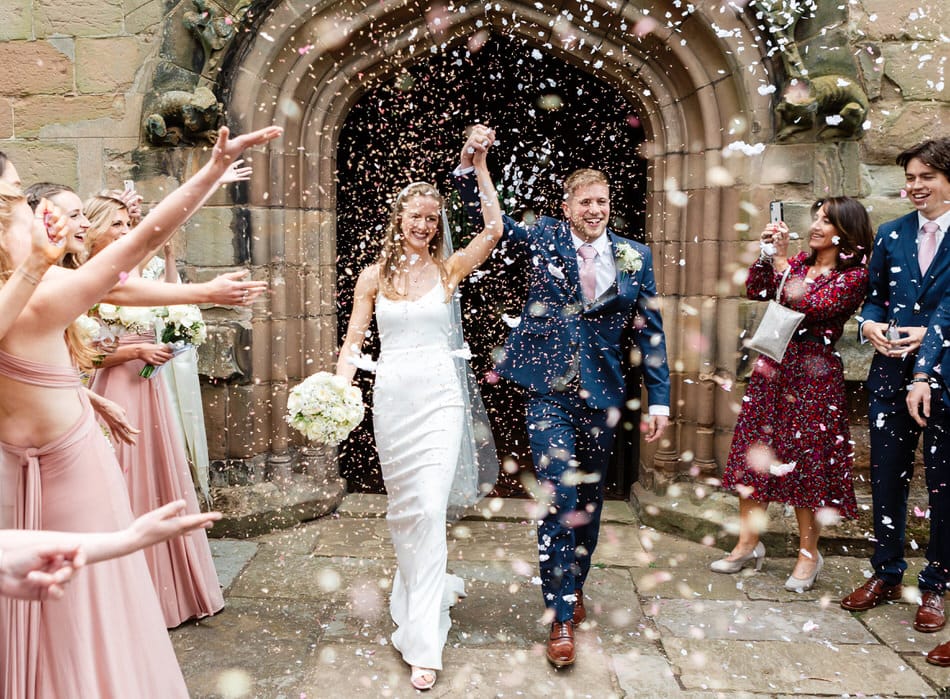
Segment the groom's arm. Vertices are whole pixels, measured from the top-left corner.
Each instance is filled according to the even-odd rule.
[[[670,397],[670,377],[665,336],[659,306],[659,299],[656,286],[652,254],[645,246],[642,274],[637,302],[638,314],[635,340],[641,356],[641,370],[648,397],[649,412],[653,415],[669,415]]]

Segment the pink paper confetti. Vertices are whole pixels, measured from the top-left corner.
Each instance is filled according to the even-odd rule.
[[[123,284],[127,281],[129,276],[127,272],[123,271],[120,271],[118,277],[119,275],[119,284]]]

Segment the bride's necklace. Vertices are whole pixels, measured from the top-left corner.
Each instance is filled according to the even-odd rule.
[[[411,296],[411,291],[417,289],[428,281],[431,275],[428,273],[430,268],[434,266],[432,260],[427,260],[419,264],[419,255],[413,255],[410,259],[407,268],[402,271],[402,275],[405,280],[405,295]]]

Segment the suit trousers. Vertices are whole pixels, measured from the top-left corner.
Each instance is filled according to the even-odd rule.
[[[950,411],[944,399],[943,390],[933,390],[931,401],[931,414],[924,429],[911,418],[904,403],[897,405],[872,398],[870,405],[870,447],[875,546],[871,562],[876,574],[891,585],[901,582],[907,566],[904,556],[909,487],[913,474],[916,447],[923,432],[923,457],[930,515],[930,531],[926,554],[928,564],[918,575],[919,589],[943,593],[950,577],[950,439]]]
[[[546,608],[553,609],[556,621],[562,622],[572,618],[576,591],[583,588],[598,539],[606,472],[615,437],[615,428],[608,425],[608,410],[590,408],[573,385],[567,391],[548,394],[529,393],[527,401],[527,425],[537,478],[550,499],[547,514],[538,522],[539,562],[543,598]]]

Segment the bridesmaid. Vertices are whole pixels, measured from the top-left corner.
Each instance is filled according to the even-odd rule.
[[[101,345],[103,352],[91,384],[93,392],[124,405],[131,421],[143,429],[135,444],[116,444],[116,456],[125,474],[133,513],[139,515],[168,500],[185,499],[188,514],[198,514],[199,508],[184,446],[166,384],[159,375],[147,380],[139,373],[147,363],[159,368],[172,359],[172,351],[157,340],[154,329],[140,333],[130,331],[118,336],[118,346]],[[210,616],[223,608],[224,602],[206,534],[202,529],[145,551],[146,560],[163,610],[166,626],[174,628],[190,618]],[[88,199],[84,208],[91,224],[85,234],[88,260],[92,260],[130,231],[130,213],[119,193],[104,193]],[[139,270],[135,269],[128,274],[137,276]]]
[[[281,130],[273,127],[231,139],[224,128],[209,160],[192,178],[158,205],[132,233],[77,271],[50,269],[0,344],[0,527],[73,531],[114,531],[128,526],[133,519],[121,473],[112,450],[95,421],[88,402],[84,397],[63,330],[118,283],[120,272],[133,268],[149,251],[158,247],[190,216],[226,168],[243,149],[277,138]],[[169,639],[143,556],[137,553],[92,566],[69,585],[63,600],[53,604],[0,601],[0,695],[7,697],[137,697],[161,699],[186,698],[188,694]],[[6,279],[29,254],[29,226],[33,215],[20,192],[7,190],[0,197],[0,279]]]

